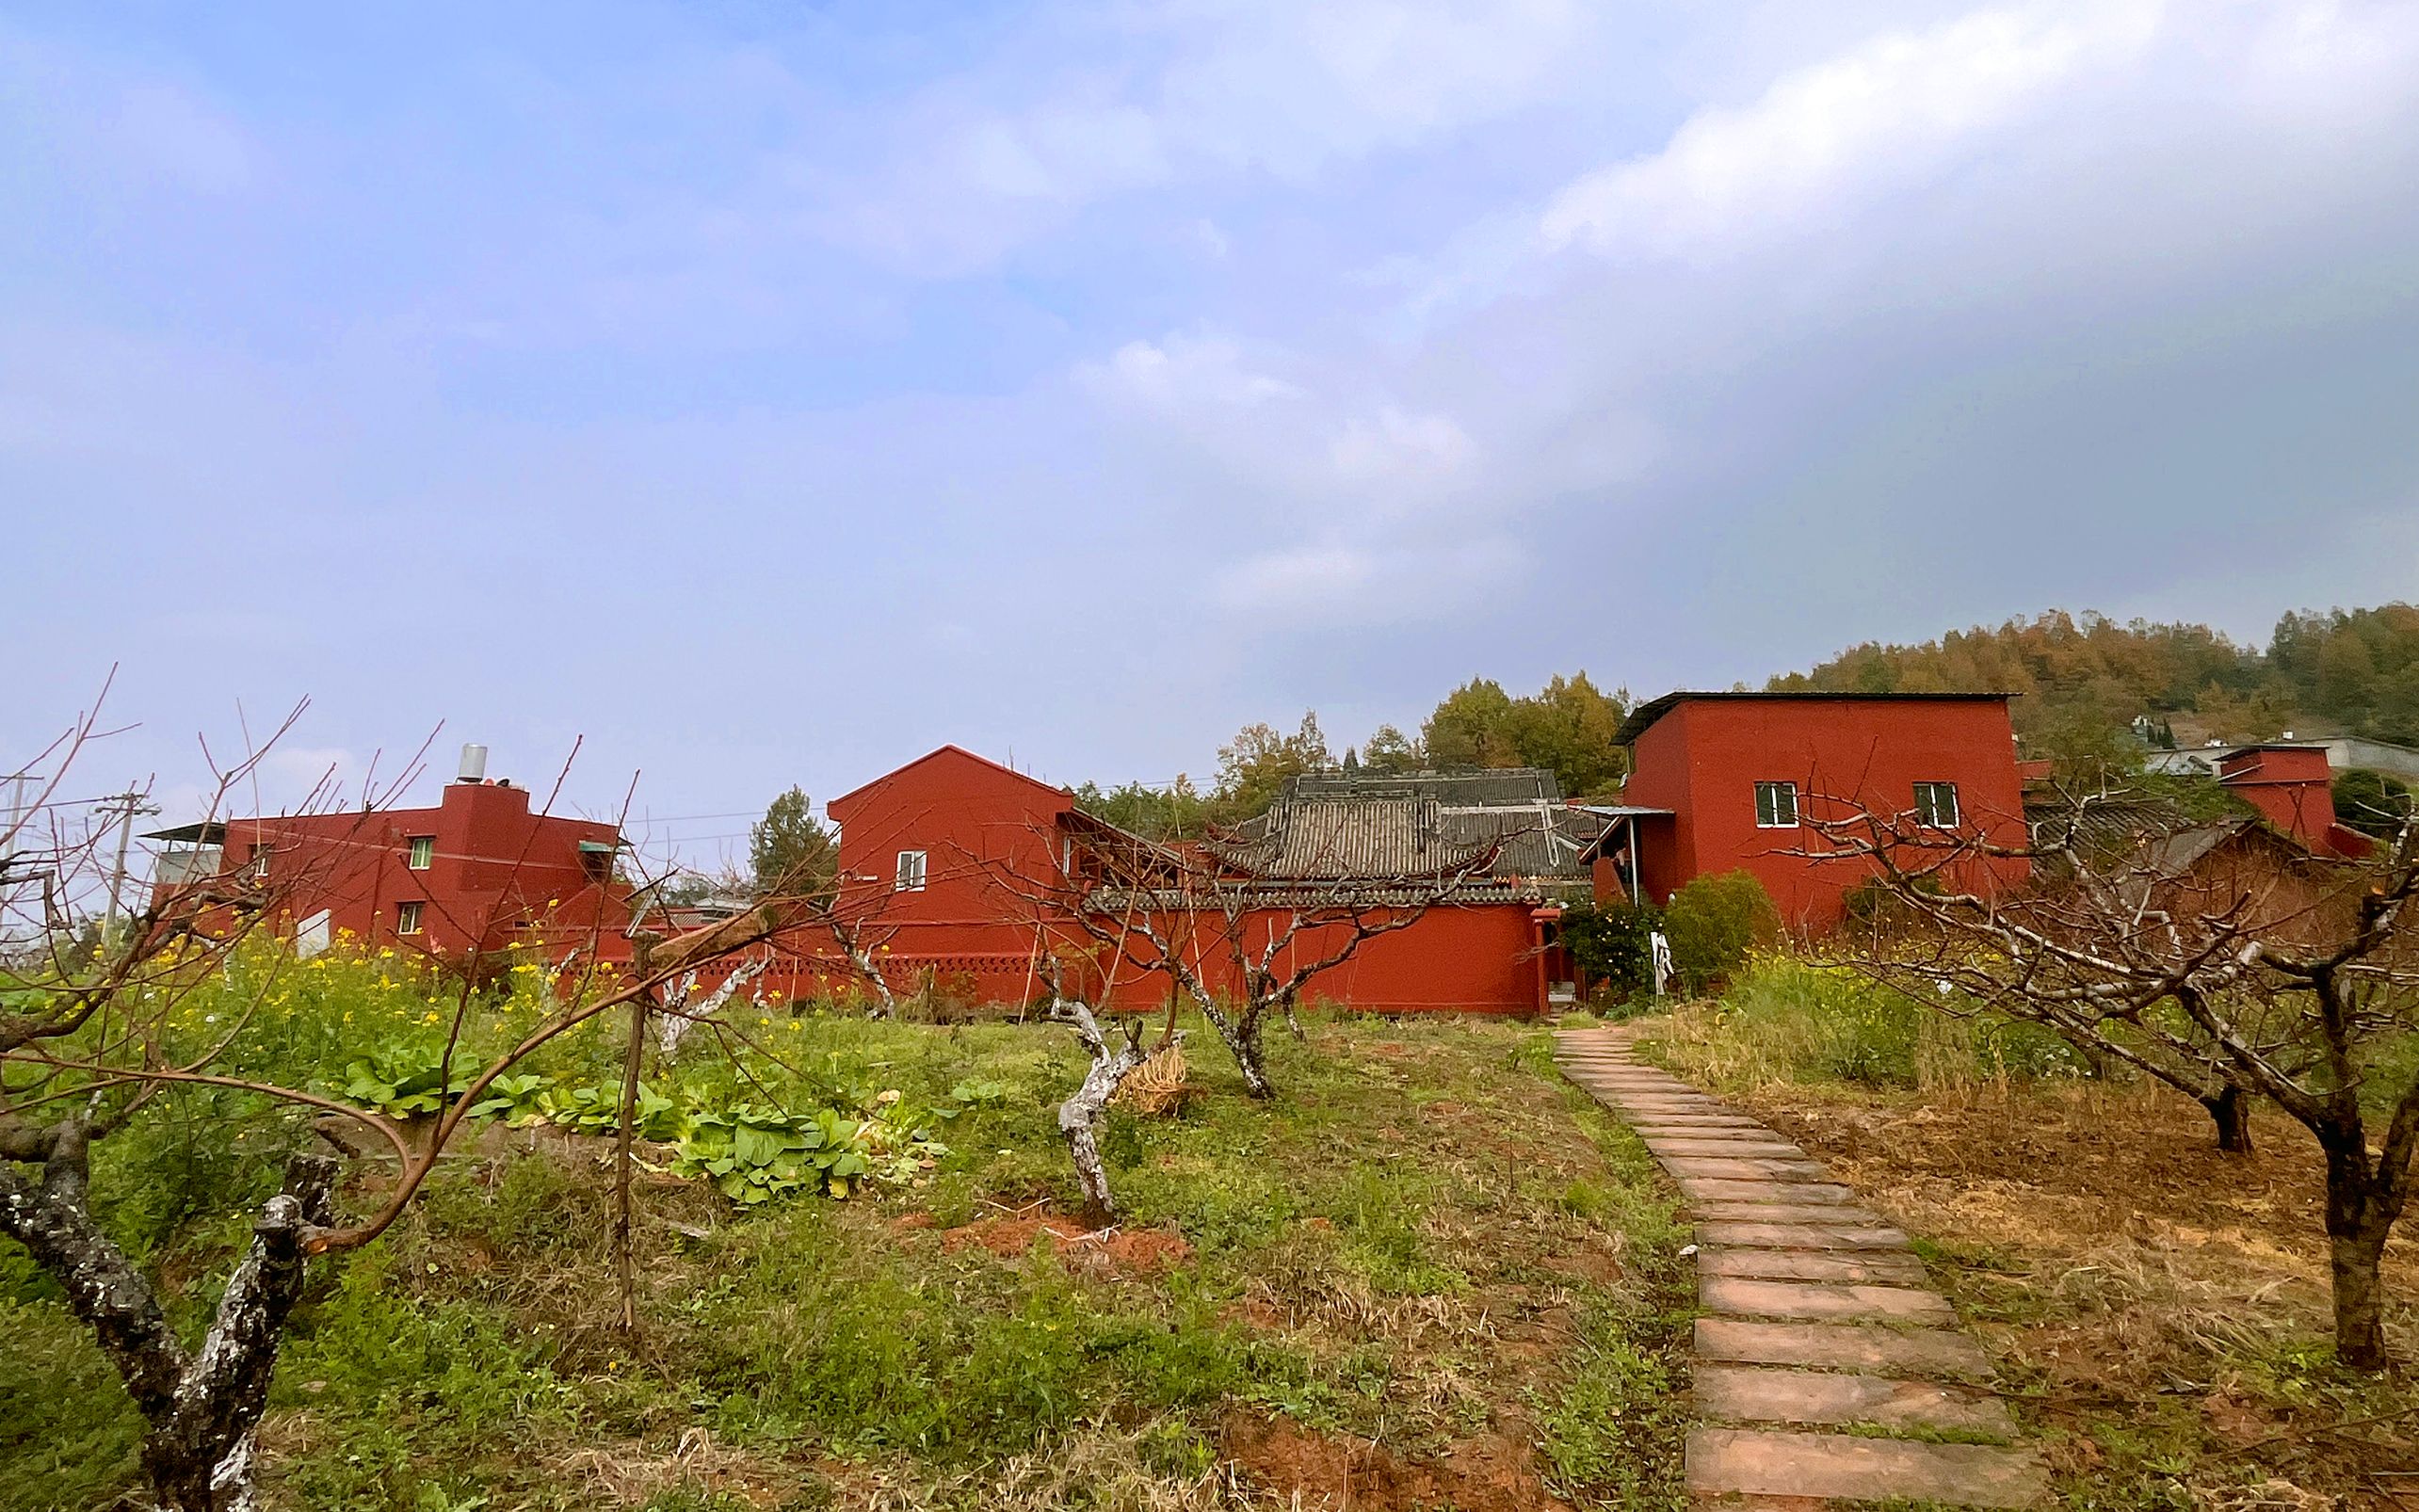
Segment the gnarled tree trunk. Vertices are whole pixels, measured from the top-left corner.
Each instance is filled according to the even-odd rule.
[[[0,1167],[0,1231],[17,1240],[65,1290],[73,1311],[91,1328],[148,1424],[139,1456],[157,1504],[168,1512],[250,1512],[256,1507],[256,1436],[279,1344],[304,1281],[306,1238],[329,1221],[335,1166],[323,1158],[302,1157],[292,1163],[284,1190],[263,1206],[246,1253],[232,1276],[201,1349],[189,1356],[167,1319],[153,1287],[86,1211],[87,1134],[80,1124],[62,1125],[39,1185]]]
[[[2327,1168],[2326,1211],[2337,1363],[2363,1372],[2380,1370],[2387,1364],[2383,1329],[2380,1264],[2385,1245],[2400,1208],[2398,1184],[2371,1170],[2364,1135],[2356,1119],[2349,1130],[2319,1130]]]
[[[1111,1040],[1088,1005],[1056,993],[1055,985],[1051,1017],[1074,1028],[1078,1041],[1091,1057],[1091,1064],[1076,1092],[1058,1104],[1057,1122],[1069,1147],[1083,1201],[1083,1221],[1090,1228],[1104,1227],[1115,1218],[1116,1206],[1097,1141],[1097,1123],[1122,1082],[1150,1057],[1141,1046],[1138,1026],[1131,1026],[1120,1039]],[[1166,1043],[1182,1044],[1181,1031],[1169,1035]]]
[[[2215,1123],[2218,1150],[2228,1153],[2248,1154],[2254,1150],[2250,1124],[2251,1100],[2240,1086],[2228,1081],[2216,1094],[2200,1099]]]

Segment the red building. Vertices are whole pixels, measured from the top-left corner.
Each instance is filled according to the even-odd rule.
[[[1170,989],[1167,974],[1105,955],[1064,900],[1083,895],[1093,846],[1144,843],[1081,812],[1069,793],[950,745],[829,802],[828,811],[840,828],[841,913],[853,924],[895,991],[911,991],[928,982],[974,1001],[1029,1002],[1043,989],[1040,964],[1046,954],[1099,959],[1091,988],[1116,1007],[1149,1008],[1164,1004]],[[1291,876],[1304,859],[1384,855],[1385,878],[1398,879],[1402,863],[1381,840],[1401,829],[1395,850],[1433,841],[1438,862],[1486,858],[1493,867],[1401,929],[1366,941],[1350,959],[1314,979],[1309,996],[1375,1011],[1450,1010],[1524,1014],[1542,1010],[1556,981],[1569,977],[1549,937],[1557,911],[1547,881],[1508,869],[1528,858],[1489,839],[1454,838],[1449,807],[1432,796],[1389,793],[1342,796],[1326,790],[1284,799],[1227,854],[1195,846],[1185,854],[1231,866],[1234,886],[1256,890],[1243,927],[1253,941],[1281,938],[1290,917],[1290,899],[1308,887],[1326,898],[1353,875],[1323,865],[1314,875]],[[850,974],[835,943],[793,931],[765,980],[793,994],[827,989]],[[1223,941],[1210,938],[1212,920],[1193,919],[1187,949],[1216,989],[1234,986]],[[1294,958],[1314,961],[1336,935],[1304,930],[1289,947]],[[1561,844],[1567,879],[1585,889],[1576,843]],[[1557,848],[1541,841],[1529,849],[1546,855]]]
[[[2332,772],[2325,745],[2266,744],[2232,748],[2216,758],[2217,780],[2222,786],[2253,806],[2270,825],[2298,841],[2314,854],[2358,858],[2370,852],[2372,841],[2337,822],[2331,793]]]
[[[612,824],[535,813],[525,788],[470,775],[476,765],[466,751],[465,775],[444,788],[437,807],[232,819],[155,831],[145,838],[164,843],[155,875],[158,895],[215,877],[247,879],[246,892],[275,900],[277,932],[314,943],[346,933],[363,942],[451,957],[531,945],[556,957],[591,942],[610,958],[628,958],[629,895],[613,872],[621,839]]]
[[[1838,695],[1678,692],[1641,704],[1621,724],[1615,740],[1632,748],[1632,766],[1620,807],[1602,811],[1614,824],[1595,851],[1599,897],[1631,894],[1661,906],[1691,877],[1745,869],[1759,877],[1788,927],[1819,933],[1840,920],[1844,894],[1872,875],[1869,861],[1830,854],[1817,824],[1868,812],[2021,849],[2027,833],[2007,694]],[[2011,858],[1966,863],[1958,884],[1984,892],[2019,886],[2029,873],[2023,860]]]

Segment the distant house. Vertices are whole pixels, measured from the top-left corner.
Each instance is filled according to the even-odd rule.
[[[2250,804],[2277,829],[2293,837],[2313,852],[2346,857],[2366,856],[2374,844],[2367,837],[2338,823],[2332,803],[2330,764],[2324,746],[2277,743],[2235,748],[2217,757],[2216,780],[2223,788]]]
[[[2347,906],[2341,864],[2261,816],[2241,812],[2212,819],[2193,817],[2170,802],[2155,799],[2092,800],[2079,806],[2043,796],[2030,812],[2030,829],[2040,857],[2038,884],[2049,897],[2086,876],[2115,889],[2128,906],[2214,917],[2232,917],[2291,941],[2318,942],[2341,923],[2333,915]]]
[[[248,898],[269,898],[281,915],[268,925],[310,947],[344,934],[363,942],[441,956],[488,953],[519,945],[557,957],[595,941],[603,955],[627,959],[628,893],[613,870],[622,841],[612,824],[534,813],[526,788],[476,775],[467,751],[463,775],[444,787],[436,807],[251,817],[197,823],[150,832],[160,847],[154,877],[155,897],[181,894],[228,907]]]
[[[2308,749],[2322,752],[2329,771],[2335,774],[2356,769],[2373,770],[2409,781],[2419,781],[2419,749],[2363,737],[2335,736],[2296,741],[2289,734],[2283,740],[2247,746],[2213,741],[2205,746],[2177,750],[2153,750],[2146,757],[2146,769],[2169,775],[2217,778],[2222,760],[2242,749]]]
[[[2025,839],[2023,796],[2006,693],[1830,694],[1818,693],[1674,692],[1637,706],[1615,734],[1633,753],[1621,804],[1594,811],[1611,822],[1590,850],[1601,897],[1636,896],[1659,906],[1693,877],[1742,869],[1759,877],[1788,926],[1819,933],[1840,921],[1846,894],[1873,875],[1868,860],[1832,852],[1818,826],[1865,812],[2021,852]],[[1989,893],[2021,887],[2029,870],[2021,857],[1970,857],[1960,862],[1959,885]]]

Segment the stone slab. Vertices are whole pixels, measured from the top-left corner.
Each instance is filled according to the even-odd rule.
[[[2016,1438],[2017,1428],[2005,1405],[1994,1396],[1953,1386],[1869,1375],[1705,1362],[1691,1372],[1692,1396],[1699,1415],[1716,1420],[1814,1425],[1852,1424],[1989,1435],[2008,1441]]]
[[[1710,1156],[1720,1158],[1763,1158],[1802,1160],[1808,1158],[1801,1149],[1789,1143],[1742,1131],[1737,1136],[1710,1134],[1682,1137],[1657,1134],[1642,1135],[1650,1150],[1658,1155]]]
[[[1950,1444],[1758,1429],[1701,1428],[1690,1432],[1685,1450],[1685,1475],[1690,1492],[1702,1495],[1787,1496],[1857,1501],[1927,1500],[1987,1508],[2026,1508],[2041,1504],[2048,1492],[2047,1475],[2038,1457],[2025,1450],[1994,1445]]]
[[[1842,1183],[1795,1181],[1744,1181],[1688,1179],[1677,1182],[1684,1196],[1695,1201],[1782,1201],[1817,1204],[1847,1204],[1854,1198],[1853,1189]]]
[[[1734,1318],[1700,1317],[1695,1324],[1694,1344],[1700,1359],[1766,1365],[1792,1365],[1969,1379],[1988,1378],[1989,1359],[1971,1337],[1944,1328],[1900,1329],[1863,1324],[1752,1321]]]
[[[1884,1284],[1920,1284],[1927,1279],[1923,1265],[1912,1254],[1897,1251],[1860,1251],[1708,1247],[1697,1255],[1699,1273],[1769,1279]]]
[[[1756,1316],[1806,1321],[1860,1321],[1902,1322],[1954,1327],[1955,1311],[1942,1295],[1920,1288],[1868,1284],[1819,1282],[1700,1274],[1700,1304],[1705,1311],[1727,1315]]]
[[[1908,1242],[1906,1234],[1895,1229],[1806,1224],[1783,1224],[1709,1220],[1697,1224],[1697,1236],[1701,1245],[1787,1249],[1878,1250],[1903,1251]]]
[[[1827,1180],[1830,1172],[1816,1162],[1762,1157],[1674,1157],[1663,1158],[1660,1163],[1675,1178],[1739,1180]]]
[[[1886,1226],[1890,1220],[1872,1211],[1850,1203],[1812,1203],[1717,1200],[1691,1203],[1692,1215],[1703,1221],[1726,1221],[1857,1226]]]

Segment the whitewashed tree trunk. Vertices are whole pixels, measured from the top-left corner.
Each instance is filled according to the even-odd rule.
[[[686,1003],[697,979],[694,973],[685,976],[669,1007],[658,1011],[656,1025],[659,1051],[665,1059],[674,1058],[684,1039],[695,1025],[719,1012],[741,989],[770,967],[769,956],[746,960],[692,1008]]]
[[[1054,981],[1050,1019],[1073,1027],[1078,1041],[1091,1057],[1091,1064],[1076,1092],[1058,1104],[1057,1122],[1069,1147],[1084,1202],[1083,1218],[1088,1227],[1101,1228],[1115,1220],[1116,1205],[1097,1142],[1097,1124],[1121,1083],[1150,1057],[1139,1044],[1138,1025],[1127,1025],[1127,1032],[1114,1040],[1105,1032],[1089,1005],[1064,997]],[[1170,1043],[1182,1044],[1181,1031],[1170,1037]]]

